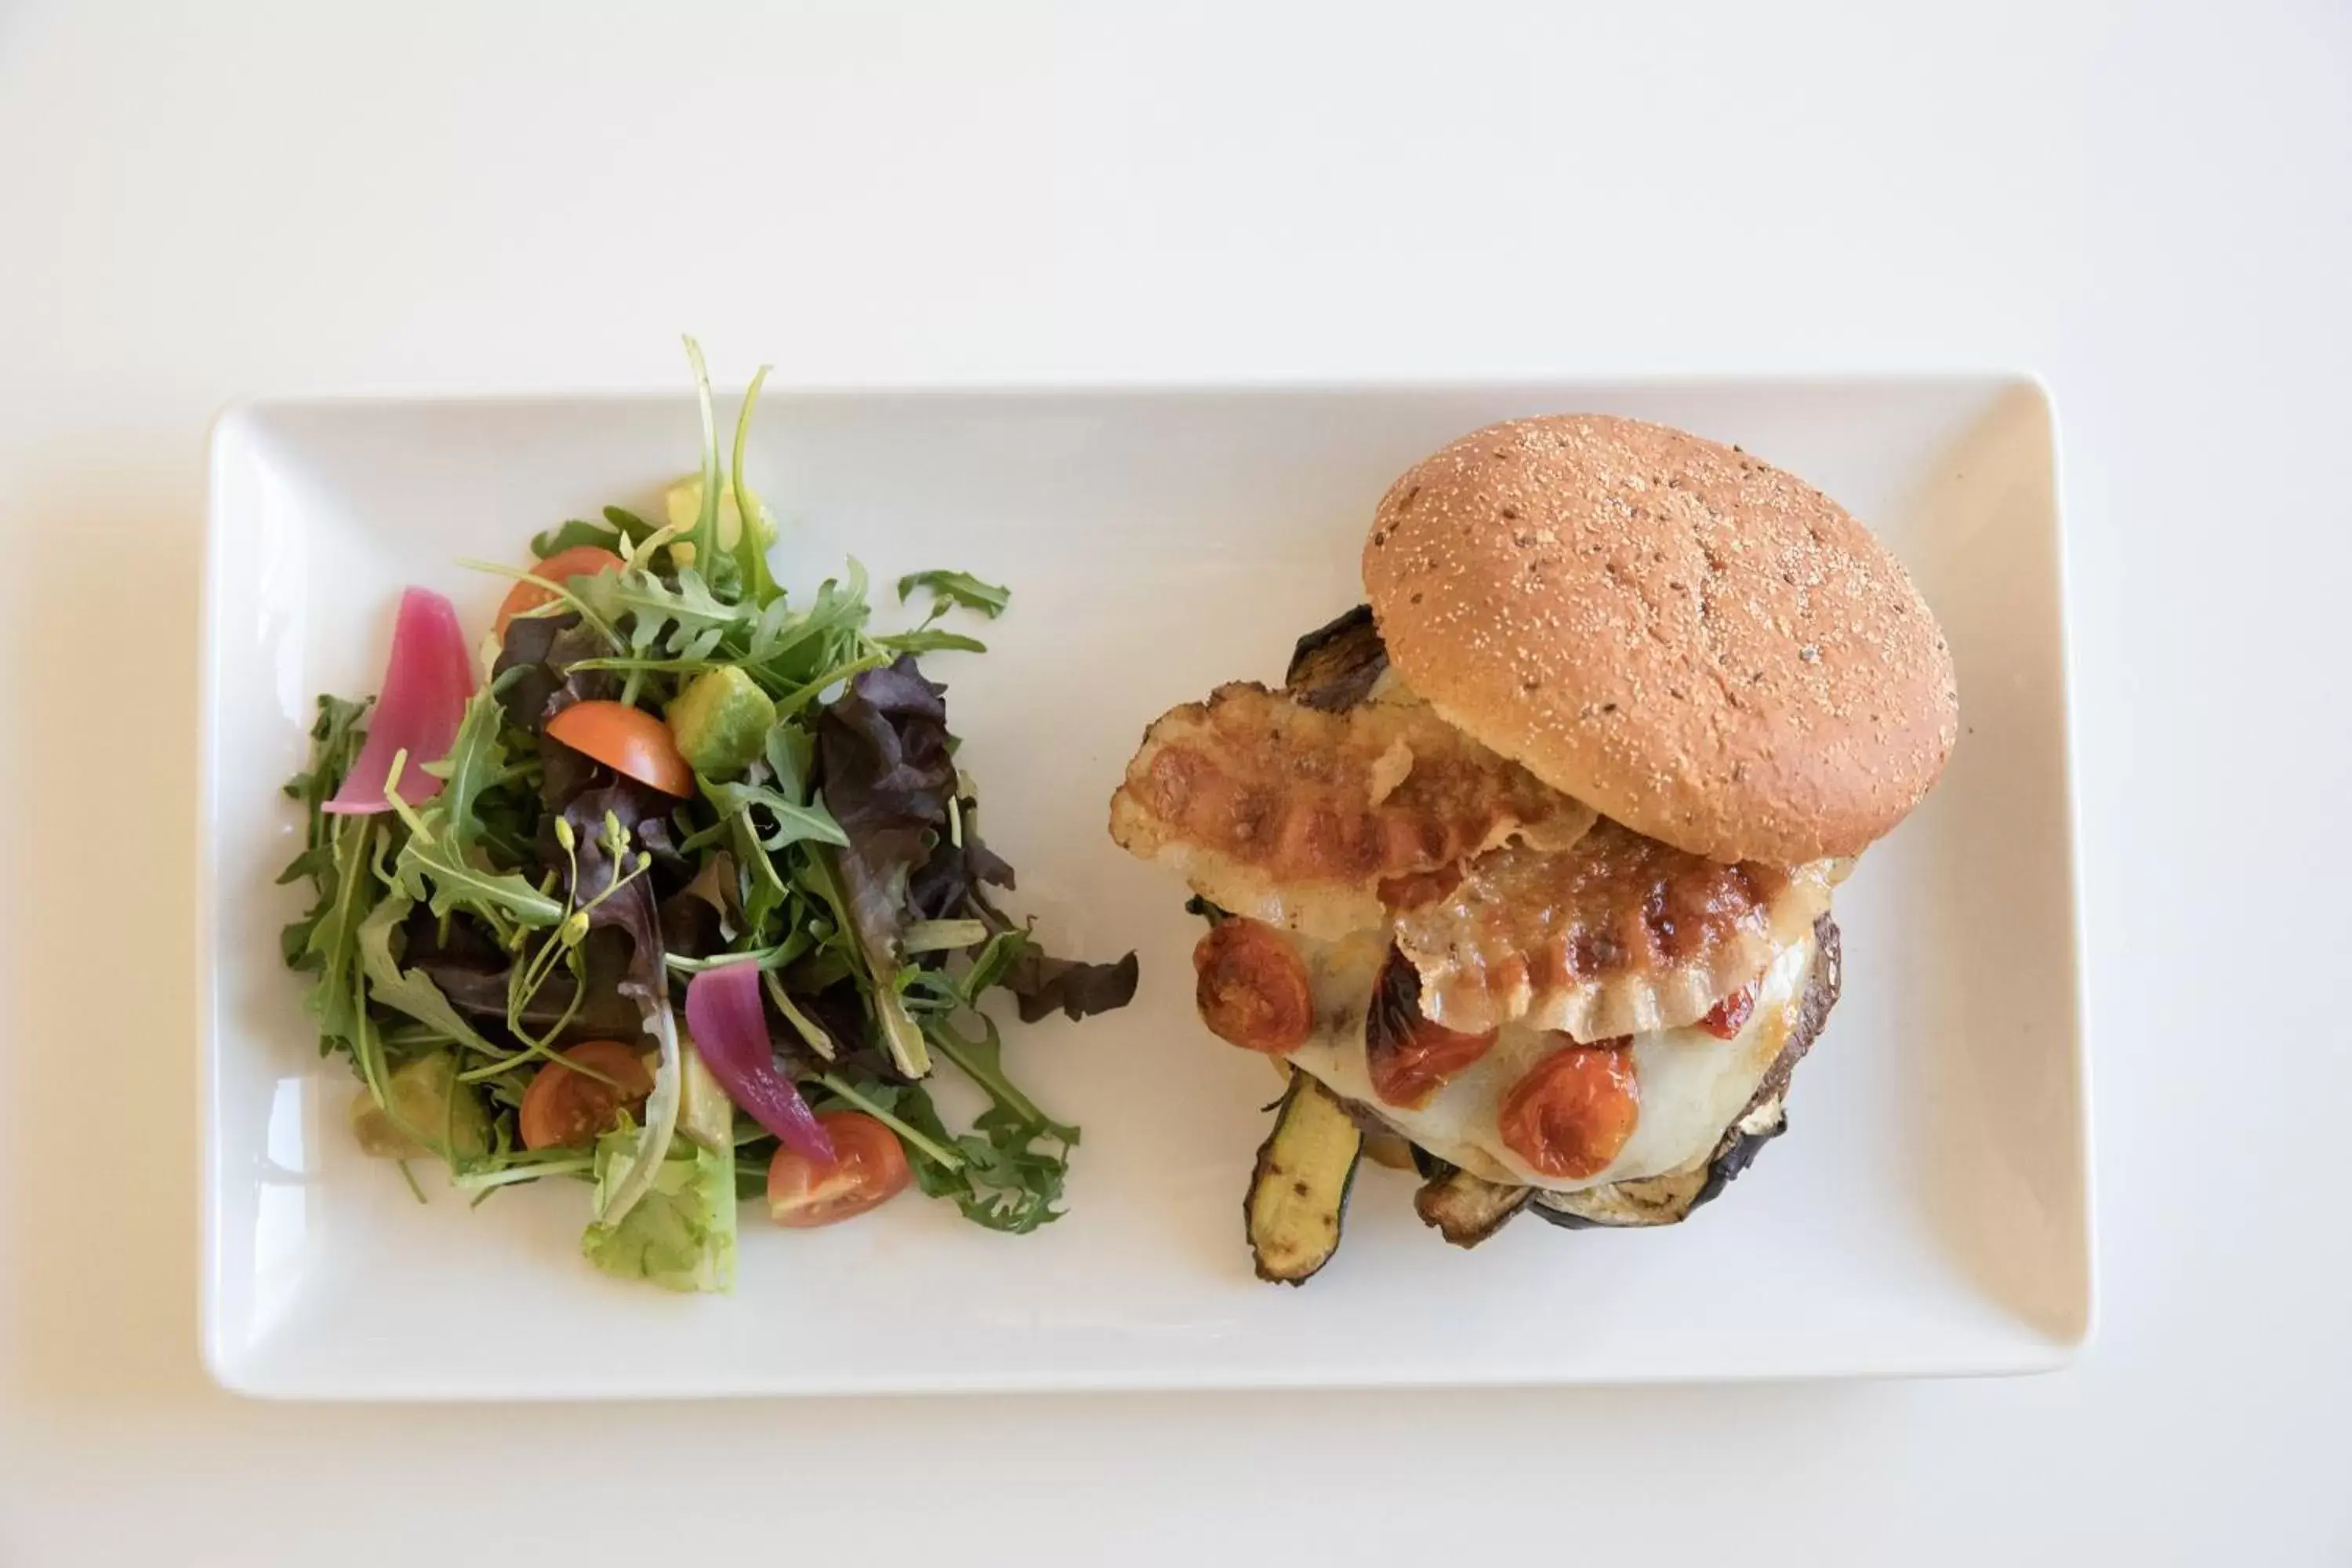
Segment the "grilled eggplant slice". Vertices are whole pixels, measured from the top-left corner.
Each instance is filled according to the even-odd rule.
[[[1388,669],[1388,657],[1369,605],[1360,605],[1298,639],[1286,673],[1285,688],[1309,708],[1343,712],[1364,700]]]
[[[1295,1071],[1278,1108],[1275,1127],[1259,1151],[1244,1206],[1246,1232],[1259,1279],[1297,1286],[1318,1272],[1336,1252],[1353,1179],[1361,1156],[1364,1137],[1345,1103],[1311,1075]]]
[[[1530,1208],[1541,1218],[1567,1228],[1629,1228],[1673,1225],[1717,1196],[1748,1166],[1766,1143],[1787,1130],[1782,1103],[1777,1096],[1746,1113],[1706,1160],[1655,1177],[1614,1184],[1580,1192],[1538,1194]]]
[[[1439,1230],[1447,1242],[1468,1249],[1496,1233],[1528,1204],[1532,1194],[1529,1188],[1493,1183],[1456,1168],[1426,1183],[1415,1193],[1414,1208],[1424,1223]]]

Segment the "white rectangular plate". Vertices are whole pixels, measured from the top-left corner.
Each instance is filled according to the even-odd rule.
[[[372,689],[402,584],[440,588],[481,628],[505,584],[457,566],[459,556],[520,560],[530,531],[612,501],[647,507],[698,451],[689,399],[278,404],[236,410],[215,431],[203,778],[204,1346],[222,1383],[259,1395],[350,1398],[655,1395],[919,1390],[1567,1383],[2024,1371],[2062,1362],[2086,1334],[2091,1296],[2053,437],[2047,401],[2031,383],[1992,378],[1847,383],[1551,384],[1347,390],[775,395],[761,407],[751,476],[785,522],[779,572],[803,592],[853,552],[873,569],[880,619],[896,573],[952,565],[1014,586],[989,656],[932,658],[983,796],[990,840],[1020,868],[1017,903],[1058,949],[1100,959],[1139,949],[1145,980],[1129,1011],[1015,1031],[1008,1059],[1046,1108],[1084,1126],[1065,1220],[1026,1238],[987,1234],[919,1196],[827,1232],[782,1233],[747,1206],[736,1293],[698,1300],[599,1278],[576,1255],[587,1194],[570,1183],[504,1193],[475,1212],[434,1181],[420,1206],[391,1166],[361,1158],[344,1130],[352,1079],[319,1056],[276,939],[300,896],[273,884],[298,831],[277,785],[301,764],[313,692]],[[1388,479],[1453,436],[1504,416],[1572,408],[1638,415],[1736,442],[1815,481],[1878,529],[1915,574],[1957,649],[1965,733],[1942,786],[1843,889],[1845,998],[1795,1081],[1792,1128],[1721,1201],[1663,1232],[1565,1232],[1524,1217],[1475,1253],[1452,1250],[1414,1219],[1408,1176],[1366,1166],[1337,1260],[1302,1290],[1255,1282],[1241,1237],[1240,1200],[1276,1085],[1263,1062],[1213,1041],[1194,1020],[1183,889],[1108,842],[1104,805],[1146,721],[1227,679],[1278,679],[1293,637],[1355,602],[1361,533]]]

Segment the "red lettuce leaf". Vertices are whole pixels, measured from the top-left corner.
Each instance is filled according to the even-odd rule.
[[[620,690],[620,679],[610,672],[574,670],[574,663],[609,653],[603,635],[583,624],[576,614],[548,617],[526,617],[511,622],[491,671],[502,709],[512,725],[535,734],[541,731],[547,720],[577,701],[613,698]]]
[[[1033,949],[1010,966],[1001,983],[1015,995],[1018,1014],[1024,1023],[1035,1023],[1057,1009],[1072,1020],[1123,1007],[1132,1002],[1139,979],[1139,963],[1134,951],[1114,963],[1093,963],[1053,958]]]
[[[956,778],[946,723],[943,687],[923,679],[912,656],[901,656],[892,666],[860,672],[820,715],[817,750],[825,804],[850,842],[836,857],[852,921],[867,953],[898,958],[902,930],[914,916],[908,895],[910,878],[945,830]]]
[[[868,952],[897,955],[899,935],[910,921],[973,918],[1002,932],[1013,925],[981,892],[983,885],[1013,889],[1014,868],[980,839],[976,801],[960,801],[961,834],[952,831],[949,808],[957,786],[941,687],[922,678],[912,658],[902,656],[892,666],[861,673],[820,717],[819,751],[825,802],[850,841],[838,858],[850,914]],[[1135,953],[1107,964],[1055,959],[1032,949],[1007,968],[1000,983],[1013,993],[1024,1023],[1059,1010],[1073,1020],[1127,1005],[1133,999],[1139,973]]]

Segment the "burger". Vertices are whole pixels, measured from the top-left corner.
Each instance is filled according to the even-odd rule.
[[[1110,804],[1111,837],[1184,879],[1208,927],[1193,953],[1199,1013],[1212,1035],[1278,1060],[1289,1078],[1244,1203],[1247,1235],[1261,1278],[1301,1283],[1335,1254],[1356,1169],[1364,1155],[1418,1170],[1417,1213],[1450,1242],[1475,1246],[1523,1211],[1570,1228],[1675,1225],[1719,1194],[1785,1126],[1790,1079],[1838,1000],[1841,947],[1831,900],[1857,857],[1916,806],[1942,773],[1958,731],[1953,661],[1935,618],[1895,557],[1819,489],[1738,448],[1658,425],[1592,414],[1513,420],[1467,435],[1404,472],[1380,500],[1361,555],[1365,602],[1300,639],[1281,688],[1231,683],[1153,721]]]

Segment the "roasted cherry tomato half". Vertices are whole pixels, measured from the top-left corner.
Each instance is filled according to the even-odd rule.
[[[675,796],[691,797],[696,786],[693,773],[678,750],[670,729],[661,718],[627,704],[606,700],[575,702],[547,721],[544,732],[549,737],[640,783]]]
[[[1572,1180],[1590,1178],[1606,1168],[1627,1143],[1639,1119],[1639,1085],[1630,1050],[1622,1044],[1579,1045],[1570,1041],[1538,1064],[1506,1095],[1498,1117],[1503,1142],[1528,1166],[1545,1176]]]
[[[1192,957],[1197,974],[1196,1003],[1205,1024],[1218,1037],[1244,1048],[1273,1054],[1287,1053],[1305,1042],[1313,1031],[1315,1012],[1307,965],[1291,941],[1274,927],[1255,920],[1231,916],[1219,921],[1197,944]]]
[[[880,1205],[909,1186],[912,1173],[897,1135],[875,1118],[856,1111],[834,1111],[817,1117],[832,1139],[837,1156],[831,1165],[820,1165],[789,1149],[780,1147],[770,1164],[767,1199],[772,1217],[778,1225],[796,1228],[813,1228],[853,1218]]]
[[[637,1051],[616,1041],[596,1040],[574,1046],[538,1070],[525,1089],[518,1116],[523,1142],[529,1149],[587,1145],[618,1121],[622,1110],[639,1111],[654,1088],[654,1075]],[[576,1071],[572,1063],[591,1071]]]
[[[590,544],[562,550],[530,569],[531,580],[517,580],[503,601],[494,621],[494,634],[502,640],[511,621],[517,616],[553,601],[558,595],[551,584],[565,584],[572,578],[620,571],[626,565],[622,557],[610,551]]]
[[[1422,988],[1417,972],[1400,952],[1391,948],[1380,972],[1366,1022],[1367,1071],[1377,1098],[1385,1104],[1413,1109],[1424,1104],[1442,1085],[1482,1058],[1496,1044],[1497,1030],[1463,1034],[1425,1017],[1421,1005]]]

